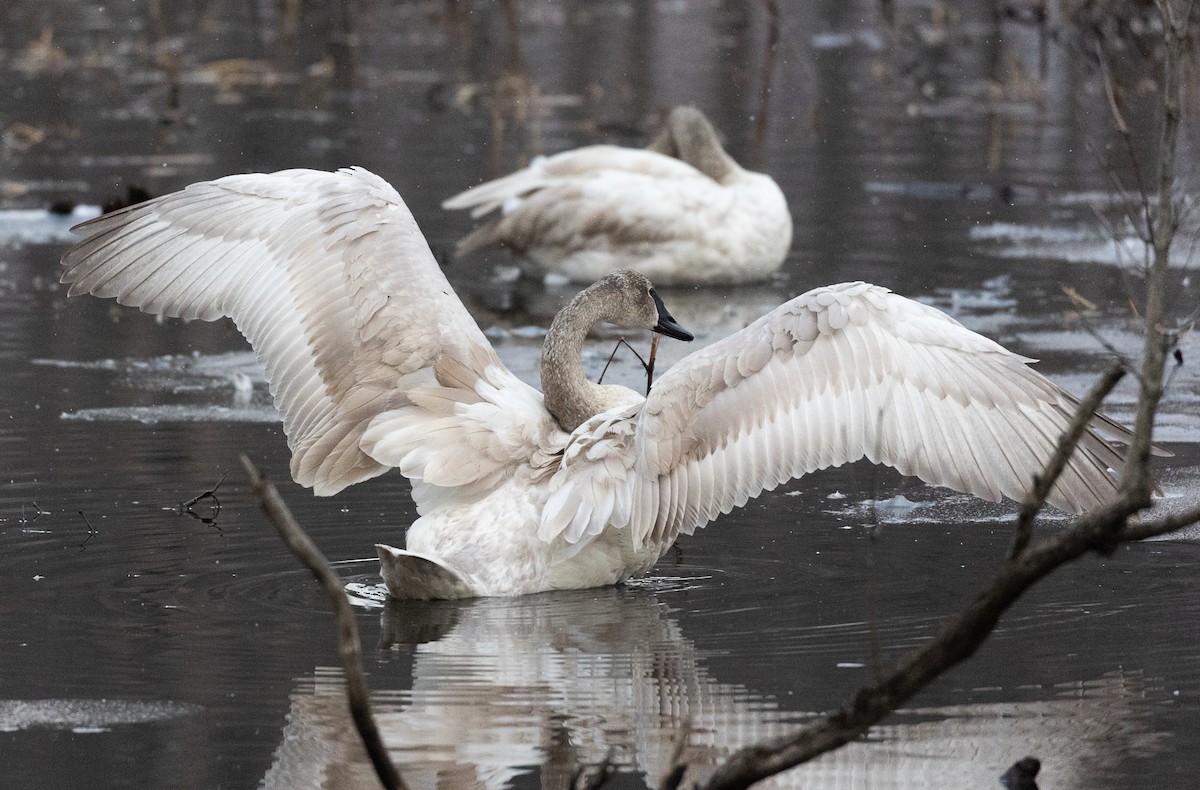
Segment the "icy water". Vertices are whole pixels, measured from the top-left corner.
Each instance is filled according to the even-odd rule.
[[[521,3],[517,38],[492,3],[363,3],[307,11],[293,31],[281,3],[179,3],[105,2],[6,0],[0,17],[0,786],[18,788],[352,788],[373,782],[346,717],[329,605],[261,517],[236,459],[245,451],[273,477],[301,522],[357,591],[366,666],[386,741],[413,787],[563,787],[577,766],[611,757],[622,769],[613,787],[658,785],[685,722],[698,776],[730,751],[845,703],[874,673],[930,637],[998,567],[1009,545],[1014,512],[861,465],[824,472],[780,488],[686,540],[645,579],[621,588],[505,600],[383,606],[373,598],[375,541],[398,542],[415,512],[398,473],[320,500],[287,480],[288,452],[260,372],[232,326],[162,323],[96,299],[67,300],[55,274],[71,225],[134,184],[157,194],[231,172],[363,164],[396,184],[442,259],[470,221],[439,211],[440,200],[534,156],[598,140],[641,145],[664,107],[697,103],[727,135],[732,153],[779,180],[796,221],[794,247],[780,275],[763,287],[664,292],[675,315],[708,343],[812,285],[864,278],[933,304],[1026,355],[1067,388],[1082,393],[1106,363],[1104,343],[1135,353],[1140,342],[1127,299],[1142,252],[1118,224],[1116,242],[1092,209],[1113,217],[1108,164],[1129,178],[1094,69],[1068,36],[1046,46],[1046,81],[1037,82],[1041,49],[1035,28],[968,16],[943,36],[920,7],[899,2],[895,29],[880,24],[874,2],[783,4],[783,29],[763,103],[768,19],[759,6],[725,1]],[[1083,559],[1020,600],[974,659],[944,676],[863,741],[778,780],[780,785],[828,788],[989,788],[1015,759],[1039,756],[1042,788],[1193,788],[1200,740],[1200,548],[1193,534]],[[572,291],[505,277],[513,259],[499,251],[445,269],[510,367],[532,381],[543,327]],[[1160,464],[1168,506],[1200,497],[1195,348],[1187,345],[1166,397],[1159,438],[1176,455]],[[1172,290],[1174,316],[1194,309],[1196,289],[1186,270],[1196,231],[1189,225]],[[1153,139],[1151,105],[1130,116],[1139,139]],[[1133,394],[1128,384],[1111,399],[1109,412],[1128,420]],[[639,371],[626,354],[608,374],[633,385]],[[1083,328],[1064,286],[1095,305]],[[613,338],[592,344],[588,363],[599,372]],[[182,515],[180,504],[217,485],[217,497]],[[1181,162],[1196,162],[1194,135],[1184,134]],[[1067,523],[1050,515],[1038,528],[1048,535]]]

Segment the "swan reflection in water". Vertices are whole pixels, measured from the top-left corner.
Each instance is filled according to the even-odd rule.
[[[611,588],[527,597],[426,602],[389,600],[382,616],[381,649],[412,653],[412,689],[374,691],[372,703],[383,737],[410,788],[565,788],[579,765],[598,765],[606,758],[656,788],[668,772],[680,733],[690,727],[683,758],[690,766],[682,787],[706,777],[737,748],[794,730],[817,714],[781,710],[778,700],[711,676],[695,644],[684,635],[663,590]],[[908,710],[871,731],[870,737],[761,784],[765,787],[918,789],[999,787],[998,776],[1015,761],[1031,753],[1042,757],[1044,787],[1091,787],[1133,755],[1153,754],[1167,736],[1149,732],[1137,717],[1138,678],[1107,676],[1050,699],[1031,703],[979,704]],[[281,743],[261,786],[266,789],[315,788],[342,790],[375,786],[375,777],[350,720],[340,670],[322,667],[296,685]],[[686,578],[649,584],[687,586]],[[796,677],[799,695],[806,681]]]

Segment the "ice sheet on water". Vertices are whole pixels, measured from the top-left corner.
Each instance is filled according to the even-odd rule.
[[[918,301],[928,304],[956,316],[965,312],[972,313],[981,313],[1002,312],[1012,315],[1017,305],[1017,300],[1013,297],[1011,275],[1005,274],[983,281],[978,288],[937,288],[931,296],[923,298],[918,297]]]
[[[233,407],[214,405],[186,405],[172,404],[164,405],[129,407],[106,407],[82,409],[71,412],[64,412],[60,415],[63,420],[98,422],[135,422],[146,424],[189,422],[226,422],[275,423],[281,419],[274,407],[259,406]]]
[[[61,414],[61,419],[83,421],[128,421],[150,424],[166,422],[240,422],[273,423],[281,419],[266,395],[264,374],[252,351],[215,354],[165,355],[160,357],[88,360],[34,359],[33,365],[106,371],[123,374],[131,387],[177,395],[201,395],[207,402],[165,403],[148,406],[115,406],[87,408]],[[259,396],[255,397],[256,384]]]
[[[53,213],[44,209],[16,209],[0,210],[0,243],[36,244],[67,243],[74,241],[75,237],[70,232],[70,228],[76,224],[100,215],[100,207],[91,205],[78,205],[68,214]]]
[[[868,28],[847,32],[831,32],[814,34],[810,39],[810,46],[816,50],[834,50],[861,47],[872,52],[877,52],[883,49],[884,43],[880,34],[875,30]]]
[[[875,523],[888,524],[960,524],[966,521],[1006,522],[1015,519],[1017,505],[1008,501],[993,503],[968,494],[964,494],[942,487],[925,486],[916,488],[918,498],[912,499],[901,493],[885,499],[868,499],[845,503],[843,507],[826,511],[831,514],[865,526]],[[1044,512],[1041,519],[1057,521],[1067,518],[1066,514],[1051,509]]]
[[[150,701],[103,699],[36,699],[32,700],[0,700],[0,732],[10,732],[37,727],[71,730],[77,732],[101,732],[115,725],[150,723],[195,714],[202,710],[199,706],[169,701]]]
[[[1086,227],[1067,227],[994,223],[973,227],[969,234],[970,240],[988,244],[990,253],[1004,258],[1039,258],[1059,260],[1076,263],[1098,263],[1117,266],[1140,266],[1150,259],[1151,249],[1136,235],[1124,235],[1114,238],[1093,225]],[[1177,248],[1171,262],[1182,265],[1187,257],[1183,249]]]
[[[349,582],[344,585],[347,597],[352,606],[367,609],[380,609],[384,607],[389,596],[386,586],[382,583],[371,584],[360,582]]]
[[[157,357],[89,360],[31,359],[33,365],[63,368],[112,371],[124,374],[128,383],[140,389],[177,393],[213,390],[229,393],[243,402],[247,400],[247,386],[265,388],[265,375],[252,351],[238,351],[216,354],[198,354],[166,355]]]

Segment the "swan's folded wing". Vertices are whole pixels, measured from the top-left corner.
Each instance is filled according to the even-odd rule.
[[[567,559],[575,555],[610,526],[622,528],[629,524],[633,493],[636,487],[633,481],[638,404],[614,409],[592,417],[577,428],[566,444],[554,473],[547,483],[548,497],[541,514],[538,536],[549,545],[559,541],[560,559]]]
[[[416,387],[438,385],[436,366],[448,357],[458,360],[456,386],[472,387],[487,368],[498,367],[514,381],[443,276],[408,209],[392,187],[370,172],[354,167],[333,173],[304,170],[232,176],[205,183],[82,224],[77,230],[85,237],[64,256],[63,281],[71,284],[70,294],[89,292],[155,314],[203,320],[232,316],[263,364],[293,452],[292,477],[325,496],[389,468],[360,447],[360,439],[375,416],[410,404],[407,393]]]
[[[640,417],[632,522],[636,546],[651,542],[663,546],[779,483],[812,471],[866,458],[925,480],[993,500],[1024,497],[1072,417],[1077,400],[1027,366],[1030,361],[967,329],[936,310],[863,283],[849,283],[813,290],[783,305],[740,332],[694,354],[667,372],[655,385]],[[1114,497],[1122,455],[1090,429],[1049,497],[1051,503],[1072,513],[1091,508]],[[1100,417],[1092,425],[1119,436],[1124,429]]]
[[[471,216],[477,218],[492,211],[503,209],[514,200],[553,184],[576,181],[604,173],[621,172],[641,175],[658,179],[707,178],[691,165],[668,156],[648,151],[608,145],[595,145],[570,150],[546,157],[537,157],[527,167],[496,179],[476,185],[444,201],[442,207],[449,210],[471,209]]]

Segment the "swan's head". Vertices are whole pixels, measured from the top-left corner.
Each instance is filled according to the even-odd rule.
[[[606,320],[619,326],[630,328],[645,328],[672,338],[687,341],[693,340],[694,336],[675,321],[655,290],[653,284],[646,276],[631,270],[620,270],[604,277],[587,289],[589,295],[600,300],[605,305]]]
[[[740,169],[722,147],[718,133],[706,117],[699,109],[689,106],[678,106],[670,112],[663,129],[655,140],[650,144],[649,149],[678,159],[689,164],[719,183],[723,183],[727,177]]]

